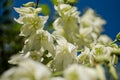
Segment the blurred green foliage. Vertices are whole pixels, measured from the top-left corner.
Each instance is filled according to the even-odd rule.
[[[11,15],[11,12],[12,0],[0,0],[0,74],[1,74],[6,70],[9,68],[10,68],[11,65],[8,64],[8,61],[11,55],[15,54],[19,51],[21,50],[22,46],[23,42],[22,44],[22,37],[20,37],[18,36],[20,29],[20,25],[19,25],[16,23],[14,21]]]
[[[64,3],[70,4],[73,5],[79,1],[77,0],[61,0],[61,2],[64,1]],[[51,0],[54,5],[58,5],[58,1],[56,0]]]
[[[45,15],[50,15],[50,10],[49,6],[45,4],[41,4],[40,6],[42,9],[42,13]]]

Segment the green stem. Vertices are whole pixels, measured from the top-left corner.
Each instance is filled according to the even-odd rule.
[[[117,42],[116,38],[112,43],[113,44]]]
[[[36,8],[37,8],[40,1],[41,0],[37,0],[36,4]]]
[[[52,77],[61,76],[62,76],[63,72],[64,71],[58,71],[60,72],[56,72],[51,75]]]

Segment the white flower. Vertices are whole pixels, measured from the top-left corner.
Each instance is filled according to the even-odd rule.
[[[67,4],[61,4],[57,6],[55,6],[55,8],[61,17],[57,18],[53,24],[54,29],[55,29],[54,33],[62,36],[66,38],[64,39],[67,39],[67,41],[74,44],[75,45],[79,46],[80,45],[79,41],[80,41],[78,34],[79,36],[79,28],[78,24],[80,24],[80,20],[79,17],[80,19],[79,14],[81,13],[78,12],[76,7],[73,7]]]
[[[84,64],[85,65],[90,64],[91,61],[90,58],[91,60],[90,49],[86,47],[85,46],[84,51],[81,51],[80,55],[77,57],[79,65],[80,64]]]
[[[17,12],[21,15],[20,16],[16,21],[21,24],[25,24],[23,23],[28,22],[30,21],[29,18],[27,22],[26,18],[31,16],[32,18],[33,14],[35,16],[39,15],[37,14],[40,13],[42,9],[40,8],[34,9],[36,8],[30,7],[23,7],[19,8],[14,8],[16,12]]]
[[[98,44],[96,45],[95,45],[91,51],[91,53],[94,57],[97,56],[104,56],[109,57],[110,56],[113,49],[110,47],[106,47],[103,45]]]
[[[81,16],[80,20],[81,24],[80,22],[79,34],[79,38],[81,42],[80,43],[79,41],[80,45],[79,47],[84,46],[90,47],[89,43],[90,44],[94,42],[97,42],[98,36],[99,38],[101,31],[102,33],[103,28],[102,30],[102,25],[106,24],[105,23],[105,21],[100,18],[100,17],[96,15],[94,11],[92,9],[88,9],[83,15],[84,16]]]
[[[106,22],[100,18],[100,17],[96,15],[94,11],[92,9],[88,9],[84,14],[85,15],[81,16],[81,27],[85,28],[86,27],[92,27],[94,33],[95,32],[98,34],[102,32],[100,31],[104,30],[102,28],[102,24],[103,26]]]
[[[41,8],[35,8],[37,9],[30,7],[23,7],[19,8],[14,8],[20,15],[21,16],[17,19],[14,19],[19,23],[24,25],[22,26],[20,35],[22,36],[26,36],[27,37],[33,33],[37,32],[36,31],[36,30],[41,29],[43,29],[43,27],[48,18],[48,16],[42,17],[44,16],[38,16],[38,13],[41,12]]]
[[[49,32],[42,30],[37,30],[36,34],[34,34],[27,39],[29,40],[27,40],[22,52],[23,53],[25,54],[26,53],[30,51],[36,51],[45,52],[43,51],[48,50],[54,57],[55,53],[54,47],[53,43],[53,40],[51,34]]]
[[[42,64],[41,64],[37,62],[35,62],[29,59],[24,60],[26,59],[22,60],[24,61],[19,62],[19,66],[17,67],[12,68],[4,73],[1,78],[1,80],[49,80],[51,73],[47,68],[47,67]]]
[[[86,28],[80,28],[79,31],[79,36],[78,34],[79,38],[79,43],[78,41],[79,45],[77,45],[81,48],[80,49],[85,46],[89,47],[89,44],[93,42],[94,40],[94,38],[92,36],[92,28],[90,27]]]
[[[22,26],[20,36],[26,36],[26,37],[30,35],[31,34],[36,32],[36,30],[41,29],[43,29],[44,23],[45,22],[47,22],[45,21],[49,18],[48,17],[44,17],[40,16],[42,17],[38,16],[40,17],[34,15],[33,13],[32,15],[28,15],[24,17],[25,21],[26,21],[24,25]]]
[[[24,60],[25,59],[27,59],[22,55],[24,54],[19,54],[12,56],[8,62],[11,64],[17,64]]]
[[[33,51],[28,51],[25,55],[24,53],[23,57],[28,58],[28,57],[34,59],[32,60],[39,61],[40,62],[44,53],[45,52],[40,49],[40,51],[35,51],[37,50]]]
[[[61,77],[54,77],[49,80],[67,80]]]
[[[73,17],[78,18],[80,13],[81,12],[78,12],[76,7],[73,7],[68,4],[61,4],[57,6],[55,6],[56,11],[60,14],[59,15],[63,17],[64,16],[71,17],[69,16]]]
[[[53,65],[52,63],[53,67],[53,69],[56,71],[60,71],[68,67],[68,65],[72,64],[77,62],[76,58],[77,56],[77,50],[75,46],[70,43],[69,43],[63,38],[60,39],[59,37],[59,40],[57,40],[58,45],[56,47],[56,55],[53,61]]]
[[[74,64],[72,65],[65,70],[64,72],[64,76],[66,80],[97,80],[97,74],[98,76],[96,69],[90,68],[88,68],[84,66],[76,64]]]
[[[90,53],[91,57],[91,63],[95,64],[93,63],[96,61],[102,63],[106,63],[107,62],[112,63],[112,64],[116,62],[113,62],[117,60],[114,60],[112,54],[111,56],[113,49],[112,47],[99,44],[94,45],[96,46],[91,46],[93,47]],[[115,59],[116,59],[116,58],[115,57]]]
[[[97,74],[95,75],[97,75],[99,79],[96,80],[106,80],[105,72],[103,67],[100,65],[96,65]],[[98,74],[99,74],[99,75],[98,76]]]
[[[106,35],[100,35],[100,37],[98,39],[98,43],[105,45],[107,44],[111,44],[112,42],[111,38]]]
[[[65,18],[60,18],[56,19],[54,23],[53,24],[55,30],[54,33],[61,35],[67,39],[68,41],[73,43],[76,42],[77,39],[78,41],[77,36],[79,33],[79,29],[77,24],[77,20],[75,18],[69,17],[70,18],[66,17],[63,17]]]

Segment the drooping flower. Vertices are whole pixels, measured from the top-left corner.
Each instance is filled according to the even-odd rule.
[[[66,80],[98,80],[99,79],[99,75],[104,74],[104,72],[103,74],[101,70],[101,73],[98,75],[99,72],[94,68],[89,68],[81,65],[75,64],[74,64],[72,65],[65,70],[64,72],[64,76]],[[105,80],[104,78],[103,80]],[[103,77],[103,76],[102,75],[102,77]]]
[[[36,34],[34,34],[27,39],[23,49],[22,52],[23,53],[25,54],[29,52],[31,54],[29,55],[33,55],[31,53],[35,52],[34,53],[36,52],[39,53],[40,56],[42,56],[45,50],[49,50],[47,51],[50,52],[53,57],[55,54],[55,48],[54,48],[52,35],[48,32],[44,30],[37,30]]]
[[[103,30],[102,26],[106,23],[105,20],[104,20],[100,17],[96,15],[94,11],[91,9],[89,9],[81,16],[80,21],[80,26],[79,31],[80,35],[79,36],[81,41],[81,45],[87,45],[85,46],[89,47],[91,46],[87,44],[90,44],[94,42],[96,43],[97,40]]]
[[[96,44],[92,49],[90,53],[91,55],[91,60],[93,64],[94,62],[94,60],[100,63],[105,63],[116,64],[118,61],[118,57],[112,54],[113,51],[119,48],[112,46],[107,46],[100,44]]]
[[[59,17],[54,21],[53,26],[55,30],[54,33],[57,34],[61,35],[62,36],[69,42],[77,46],[81,45],[80,44],[80,40],[78,36],[79,34],[79,26],[78,25],[80,24],[80,20],[79,17],[80,19],[79,14],[81,13],[78,12],[76,7],[71,6],[67,4],[61,4],[57,6],[55,6],[55,8],[58,13],[60,17]]]
[[[92,32],[94,32],[98,34],[100,34],[103,29],[102,26],[106,23],[105,20],[101,19],[101,17],[97,16],[93,10],[92,9],[88,9],[84,14],[85,15],[81,16],[81,25],[80,25],[82,28],[86,28],[91,27],[92,28]]]
[[[75,46],[70,43],[68,43],[65,39],[60,37],[61,38],[57,39],[58,46],[57,44],[56,49],[56,54],[53,60],[53,64],[52,64],[54,71],[61,71],[68,67],[69,65],[77,62],[77,58],[76,60],[77,54],[77,48]]]
[[[90,65],[91,61],[90,49],[86,47],[85,46],[84,51],[81,51],[81,54],[77,56],[78,62],[78,64]]]
[[[112,42],[111,38],[106,35],[100,35],[100,36],[97,41],[99,41],[97,42],[104,45],[108,45],[112,43]]]
[[[55,6],[55,10],[58,12],[61,17],[65,16],[63,17],[67,16],[65,17],[71,17],[69,16],[74,17],[79,19],[79,16],[80,12],[76,10],[78,9],[75,7],[73,7],[68,4],[61,4],[57,6]]]
[[[29,59],[24,59],[20,61],[18,66],[13,68],[12,68],[4,73],[1,78],[1,80],[51,80],[49,79],[51,74],[51,73],[47,67],[42,64]]]
[[[41,8],[36,8],[36,9],[32,7],[22,7],[20,8],[14,8],[20,15],[21,16],[17,19],[14,19],[19,23],[24,25],[22,26],[20,35],[23,36],[27,36],[25,37],[31,36],[29,35],[36,32],[36,30],[41,29],[43,29],[43,27],[48,18],[48,16],[43,17],[45,16],[38,16],[38,12],[39,14],[41,12]]]
[[[110,56],[113,49],[111,47],[107,47],[103,45],[98,44],[96,45],[95,45],[91,51],[91,53],[94,57],[97,56],[103,56],[101,55],[108,57]]]

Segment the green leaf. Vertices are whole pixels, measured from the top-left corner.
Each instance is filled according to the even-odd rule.
[[[42,9],[42,13],[45,15],[49,15],[50,13],[50,9],[48,5],[44,4],[40,5],[40,6]]]
[[[57,0],[51,0],[51,2],[55,5],[57,5],[57,3],[58,5]]]

